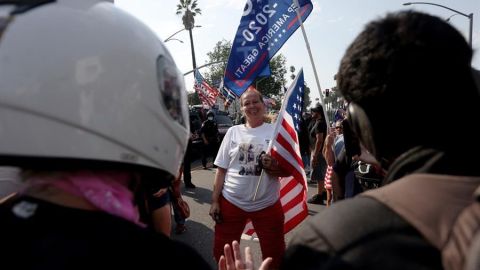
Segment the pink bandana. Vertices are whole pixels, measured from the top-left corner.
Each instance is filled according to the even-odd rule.
[[[51,177],[35,178],[30,183],[35,186],[49,185],[63,190],[69,193],[83,198],[99,209],[113,215],[121,217],[143,227],[146,225],[139,221],[139,214],[133,202],[133,193],[127,187],[129,178],[131,180],[131,175],[124,172],[101,172],[79,171],[77,172],[63,174],[58,178],[52,179]]]

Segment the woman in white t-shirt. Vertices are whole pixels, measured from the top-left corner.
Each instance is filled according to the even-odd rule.
[[[228,130],[223,140],[214,163],[218,167],[215,179],[210,214],[216,223],[215,228],[214,255],[217,262],[222,256],[225,244],[230,244],[235,240],[239,241],[247,220],[251,220],[259,238],[262,252],[264,258],[273,257],[272,268],[277,268],[285,249],[284,232],[283,234],[284,216],[279,197],[280,184],[278,178],[280,176],[289,176],[278,165],[277,161],[265,153],[273,135],[273,125],[264,122],[265,108],[261,93],[251,87],[240,97],[241,107],[247,123],[234,126]],[[257,191],[257,186],[263,168],[265,171]]]

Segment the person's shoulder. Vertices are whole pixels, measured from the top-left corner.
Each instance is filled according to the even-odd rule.
[[[310,219],[304,225],[293,237],[289,243],[289,247],[286,254],[286,264],[292,265],[300,263],[309,267],[300,267],[295,269],[314,269],[311,267],[323,266],[327,264],[342,264],[346,262],[344,255],[349,254],[348,262],[356,266],[363,264],[372,269],[378,269],[379,266],[370,267],[374,264],[371,258],[375,258],[376,254],[371,254],[375,248],[382,248],[386,258],[400,260],[400,256],[409,256],[398,254],[398,247],[420,247],[429,252],[433,250],[431,246],[426,243],[419,233],[404,220],[383,204],[371,198],[359,196],[355,198],[342,201],[335,203]],[[343,269],[349,269],[346,265]]]
[[[334,203],[331,207],[327,208],[307,221],[304,227],[292,239],[292,244],[296,244],[311,243],[315,248],[328,249],[335,251],[340,249],[341,243],[347,244],[346,241],[353,241],[355,236],[350,233],[345,233],[350,231],[353,227],[358,228],[372,220],[376,219],[376,215],[368,215],[374,212],[379,208],[384,207],[374,199],[362,197],[358,197],[352,199],[344,200]],[[365,230],[362,230],[362,235],[369,232]],[[322,246],[329,241],[328,246]],[[373,229],[371,226],[369,229]]]

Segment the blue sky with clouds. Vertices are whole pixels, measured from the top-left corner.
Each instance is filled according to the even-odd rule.
[[[305,23],[305,28],[312,52],[322,90],[336,85],[333,77],[337,70],[344,51],[362,29],[367,22],[383,16],[388,12],[410,9],[421,11],[447,19],[456,13],[440,7],[428,5],[420,5],[402,6],[407,1],[393,0],[313,0],[314,10]],[[193,30],[193,35],[197,66],[207,63],[207,53],[212,50],[217,42],[223,39],[232,41],[237,30],[246,0],[198,0],[198,4],[202,11],[202,15],[196,16],[196,25],[202,26]],[[183,28],[181,17],[175,14],[178,1],[174,0],[115,0],[115,5],[132,14],[152,28],[159,36],[163,40]],[[286,57],[288,66],[293,65],[298,69],[303,66],[305,74],[305,78],[311,89],[311,98],[315,100],[319,96],[312,67],[301,31],[299,28],[279,52]],[[467,14],[474,13],[473,38],[473,47],[475,51],[480,51],[480,0],[445,0],[431,2],[443,5]],[[189,37],[187,31],[182,31],[173,37],[183,41],[171,40],[166,44],[174,58],[181,72],[186,73],[192,69],[192,62]],[[448,21],[453,25],[468,39],[469,25],[469,18],[459,15],[455,15]],[[193,91],[193,74],[185,76],[187,91]],[[480,53],[476,52],[473,62],[473,66],[480,70]]]

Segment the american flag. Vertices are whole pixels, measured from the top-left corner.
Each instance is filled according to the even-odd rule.
[[[219,94],[218,90],[217,90],[209,85],[208,84],[198,70],[195,70],[195,79],[194,88],[198,95],[202,104],[212,107],[216,102],[216,99]]]
[[[280,179],[281,184],[280,197],[281,202],[285,216],[284,233],[288,232],[294,228],[308,216],[308,210],[306,202],[307,192],[306,176],[300,152],[298,136],[304,100],[304,82],[303,69],[301,69],[298,75],[287,92],[277,120],[272,143],[270,153],[279,163],[280,166],[290,171],[292,176],[286,177]],[[254,233],[252,223],[248,222],[243,233],[250,235]]]

